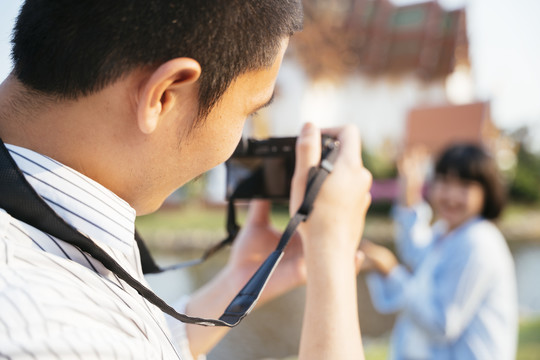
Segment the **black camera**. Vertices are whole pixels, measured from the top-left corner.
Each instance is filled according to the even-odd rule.
[[[243,199],[262,198],[276,200],[289,200],[291,183],[295,165],[295,155],[296,137],[282,137],[280,138],[271,138],[260,140],[249,138],[243,138],[240,142],[230,159],[226,161],[227,177],[227,188],[226,193],[227,199]],[[322,147],[321,158],[324,159],[329,151],[337,146],[337,140],[327,135],[321,137]]]

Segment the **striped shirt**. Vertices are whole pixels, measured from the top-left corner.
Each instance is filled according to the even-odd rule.
[[[165,316],[159,309],[140,296],[137,292],[91,257],[77,248],[12,217],[0,208],[0,358],[15,359],[46,358],[59,359],[191,359],[183,324]],[[134,236],[135,211],[124,201],[96,182],[50,158],[21,147],[5,145],[30,184],[57,214],[74,227],[91,238],[138,281],[147,284],[143,276],[138,248]],[[175,306],[177,311],[183,311],[185,300]]]
[[[492,223],[480,217],[472,219],[447,234],[443,222],[438,222],[430,228],[431,210],[427,204],[422,204],[413,209],[397,208],[394,214],[397,226],[396,249],[405,266],[396,266],[386,278],[378,273],[368,275],[368,284],[374,305],[381,313],[400,312],[393,330],[391,354],[391,359],[454,359],[467,360],[480,359],[493,360],[497,359],[506,360],[514,359],[517,342],[517,323],[518,319],[516,283],[513,260],[503,236]]]

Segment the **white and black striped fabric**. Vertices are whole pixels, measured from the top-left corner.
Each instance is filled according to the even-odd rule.
[[[98,262],[77,248],[38,230],[12,217],[0,208],[0,359],[191,359],[183,324],[171,319],[166,320],[161,310],[146,301],[135,291]],[[90,237],[134,277],[144,283],[139,253],[134,237],[135,211],[125,202],[96,182],[50,158],[21,147],[6,145],[11,155],[29,182],[46,202],[65,220],[80,231]],[[177,311],[183,311],[183,301],[177,305]],[[170,328],[166,321],[173,323]]]

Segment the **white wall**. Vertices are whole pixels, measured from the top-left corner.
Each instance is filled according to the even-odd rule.
[[[442,80],[428,84],[422,82],[412,74],[395,79],[379,77],[372,79],[359,75],[355,75],[339,84],[321,81],[311,82],[299,66],[290,59],[285,59],[278,78],[278,95],[269,110],[271,125],[271,135],[276,136],[296,135],[304,122],[310,121],[320,126],[334,126],[353,122],[360,128],[364,143],[370,147],[377,146],[388,137],[399,140],[403,132],[406,116],[410,108],[424,104],[439,104],[447,102],[445,82]]]

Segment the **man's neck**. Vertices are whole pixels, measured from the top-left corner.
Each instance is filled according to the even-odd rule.
[[[53,98],[45,96],[36,91],[28,89],[23,85],[11,74],[0,86],[0,135],[5,143],[9,143],[31,149],[40,152],[46,153],[48,148],[47,143],[49,139],[52,141],[53,134],[44,133],[48,129],[42,129],[43,125],[49,123],[48,118],[53,117],[54,109],[61,107],[61,103]]]
[[[121,173],[121,167],[117,166],[122,162],[121,155],[130,152],[125,149],[119,150],[118,144],[122,144],[128,130],[123,128],[126,117],[130,115],[126,107],[120,108],[119,103],[126,99],[119,99],[114,89],[77,100],[57,100],[28,89],[13,76],[9,76],[0,86],[0,136],[4,142],[26,148],[50,157],[76,170],[100,183],[128,201],[118,189],[122,183],[123,189],[129,189],[129,175]],[[116,136],[116,144],[113,140]]]

